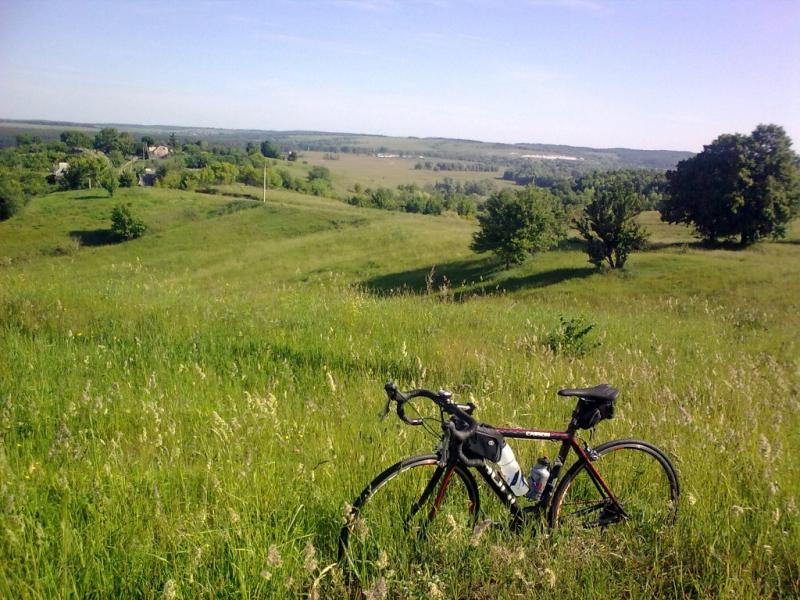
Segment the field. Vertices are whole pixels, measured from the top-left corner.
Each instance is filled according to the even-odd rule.
[[[385,187],[394,188],[398,186],[413,183],[420,186],[431,185],[448,178],[460,181],[492,180],[498,190],[504,187],[513,187],[513,182],[502,179],[502,172],[438,171],[414,169],[414,165],[420,160],[415,158],[380,158],[376,156],[347,154],[337,154],[337,160],[324,159],[326,153],[310,151],[302,153],[302,159],[312,165],[324,166],[331,170],[334,177],[335,191],[345,196],[357,182],[366,187]]]
[[[20,214],[0,226],[0,598],[104,597],[344,597],[358,593],[335,564],[336,540],[346,506],[376,473],[404,456],[431,451],[432,439],[394,419],[378,422],[384,383],[452,389],[479,404],[478,416],[489,423],[563,429],[573,405],[555,395],[558,388],[608,382],[622,389],[617,418],[600,424],[591,443],[622,437],[645,438],[668,451],[680,473],[683,496],[677,526],[644,539],[613,531],[559,532],[491,530],[473,547],[468,531],[455,530],[449,547],[431,549],[427,561],[389,564],[363,586],[369,596],[481,598],[510,597],[665,597],[724,598],[800,596],[800,469],[794,457],[800,448],[800,228],[796,222],[787,239],[740,250],[700,249],[685,229],[661,224],[653,213],[642,216],[654,235],[651,249],[633,256],[624,274],[595,274],[575,239],[506,273],[468,249],[474,221],[354,208],[333,200],[269,190],[267,204],[186,192],[121,188],[113,200],[93,191],[64,192],[35,199]],[[586,355],[552,350],[545,342],[564,316],[595,324]],[[129,201],[151,230],[139,240],[117,244],[108,230],[111,207]],[[533,442],[514,446],[524,468],[553,447]]]

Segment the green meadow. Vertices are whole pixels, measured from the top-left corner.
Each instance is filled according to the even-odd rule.
[[[787,239],[738,250],[701,248],[684,228],[664,225],[653,212],[641,217],[653,234],[650,249],[632,256],[624,273],[593,272],[576,238],[507,272],[468,249],[475,222],[450,215],[437,217],[355,208],[338,201],[270,189],[266,203],[172,190],[120,189],[114,198],[87,189],[36,198],[17,216],[0,224],[0,598],[132,597],[141,598],[295,597],[334,598],[364,595],[371,598],[630,597],[754,598],[800,596],[800,347],[800,228],[796,221]],[[350,583],[336,563],[336,541],[346,507],[374,475],[402,457],[430,452],[436,440],[392,418],[379,422],[384,382],[392,379],[402,387],[448,388],[477,404],[480,420],[500,425],[564,429],[574,404],[555,395],[559,388],[608,382],[621,389],[616,419],[599,424],[590,443],[625,437],[643,438],[666,450],[679,472],[683,495],[676,526],[647,538],[611,531],[490,530],[473,546],[469,531],[454,530],[447,546],[428,549],[425,560],[382,564],[374,580]],[[553,350],[546,342],[564,317],[594,324],[586,354]],[[111,208],[126,201],[150,228],[143,238],[118,244],[109,231]],[[524,470],[556,446],[533,440],[513,444]],[[494,501],[482,487],[484,508],[497,515]]]
[[[356,154],[336,154],[336,159],[326,158],[327,153],[311,151],[302,152],[301,160],[311,165],[323,166],[332,171],[335,191],[342,196],[347,195],[357,183],[365,187],[385,187],[394,188],[400,185],[415,184],[420,186],[431,185],[448,178],[461,182],[467,182],[479,180],[491,180],[498,189],[514,186],[512,181],[502,179],[502,169],[492,172],[464,171],[438,171],[415,169],[414,165],[424,159],[416,158],[394,157],[384,158],[372,155]]]

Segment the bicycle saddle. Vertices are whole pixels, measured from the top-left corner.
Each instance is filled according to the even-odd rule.
[[[566,397],[578,397],[590,400],[606,400],[611,401],[615,400],[619,393],[618,389],[614,388],[607,384],[601,384],[590,388],[570,389],[562,389],[558,391],[558,395]]]

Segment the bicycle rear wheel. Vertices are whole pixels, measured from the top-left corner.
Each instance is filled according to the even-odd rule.
[[[394,465],[376,477],[362,492],[352,505],[339,538],[339,558],[343,568],[363,582],[373,580],[388,564],[397,569],[417,561],[460,535],[468,535],[474,527],[479,508],[478,489],[475,480],[466,467],[459,465],[449,468],[440,468],[436,455],[425,455],[407,459]]]
[[[616,440],[598,446],[595,450],[597,457],[592,463],[622,507],[622,512],[590,474],[585,462],[581,461],[572,466],[556,489],[551,505],[549,518],[551,527],[594,528],[617,524],[626,529],[634,529],[641,534],[655,533],[674,522],[677,512],[679,497],[679,486],[676,472],[670,461],[662,451],[649,443],[636,440]]]

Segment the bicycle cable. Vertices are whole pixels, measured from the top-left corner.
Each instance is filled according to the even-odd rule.
[[[424,430],[430,435],[435,438],[440,437],[440,434],[435,431],[428,423],[428,421],[433,421],[440,425],[442,421],[434,417],[423,416],[421,412],[414,405],[409,403],[408,406],[414,411],[415,415],[422,419],[422,425]]]

